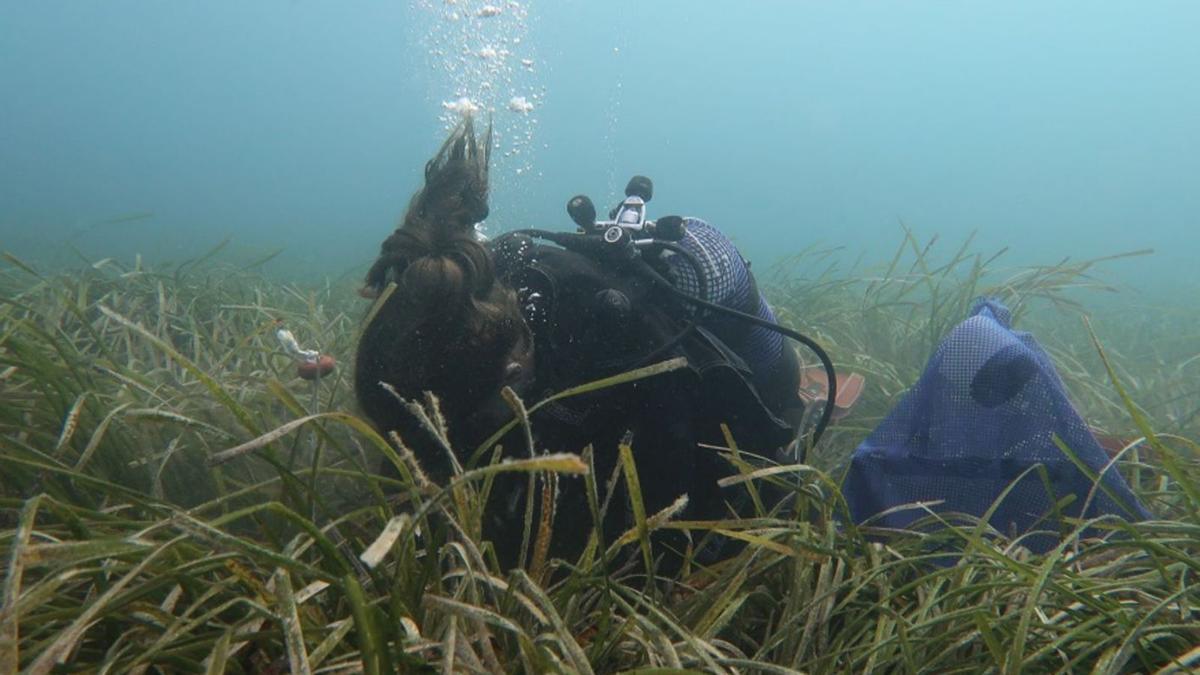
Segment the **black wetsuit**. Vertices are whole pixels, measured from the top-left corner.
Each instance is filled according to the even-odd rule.
[[[694,322],[693,309],[629,268],[511,234],[491,242],[498,276],[517,290],[535,345],[534,386],[523,395],[534,402],[554,392],[675,356],[687,357],[686,369],[564,400],[544,407],[532,418],[538,451],[579,452],[591,445],[599,484],[603,486],[617,464],[617,443],[630,431],[646,509],[650,514],[664,508],[685,492],[689,496],[688,519],[722,518],[729,515],[729,504],[742,502],[739,490],[721,490],[716,481],[734,472],[727,460],[705,445],[726,445],[720,426],[726,424],[742,450],[770,456],[793,439],[793,429],[780,418],[780,412],[798,407],[796,356],[789,346],[767,338],[750,324],[704,316]],[[760,316],[766,308],[743,261],[731,247],[712,259],[714,270],[739,270],[746,284],[709,283],[710,300]],[[582,486],[576,481],[559,481],[567,486],[558,502],[559,515],[590,520]],[[582,545],[586,527],[555,531],[556,542],[569,550]],[[624,509],[613,509],[605,520],[605,531],[614,537],[629,526]],[[667,259],[663,271],[685,289],[688,276]],[[515,518],[518,512],[491,514],[500,520]],[[704,236],[716,231],[706,226],[695,229]],[[524,508],[515,499],[509,509]],[[515,481],[507,490],[522,491]]]

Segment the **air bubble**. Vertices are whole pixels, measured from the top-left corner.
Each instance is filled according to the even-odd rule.
[[[517,113],[524,114],[528,113],[533,110],[534,104],[526,99],[524,96],[515,96],[510,99],[508,106],[509,110]]]
[[[492,174],[494,186],[503,186],[505,173],[511,178],[519,167],[525,172],[534,171],[530,160],[535,152],[533,130],[537,127],[530,114],[544,103],[545,84],[536,81],[535,64],[540,65],[535,45],[528,40],[530,14],[525,2],[513,0],[418,0],[417,5],[425,10],[429,20],[412,24],[417,32],[413,37],[427,51],[429,68],[437,75],[433,79],[434,104],[439,106],[439,118],[447,131],[458,123],[464,114],[484,114],[488,111],[500,111],[500,116],[491,119],[496,161]],[[525,150],[520,158],[504,153]]]

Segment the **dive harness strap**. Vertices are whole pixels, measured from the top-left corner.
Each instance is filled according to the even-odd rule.
[[[815,354],[821,362],[829,384],[825,403],[812,435],[811,445],[815,446],[822,437],[831,419],[837,394],[836,371],[828,355],[820,345],[810,338],[794,330],[755,316],[692,296],[679,289],[642,257],[640,248],[666,250],[678,253],[694,267],[698,279],[704,280],[703,270],[692,255],[673,241],[650,239],[634,242],[630,236],[607,236],[613,229],[601,235],[546,231],[538,229],[522,229],[512,233],[549,241],[562,247],[608,264],[616,264],[629,267],[632,271],[645,277],[678,300],[700,309],[718,313],[776,332],[802,344]],[[685,328],[666,344],[649,354],[632,358],[633,365],[664,353],[675,346],[694,330],[701,312],[696,312]],[[802,442],[797,449],[798,461],[804,463],[807,448]]]

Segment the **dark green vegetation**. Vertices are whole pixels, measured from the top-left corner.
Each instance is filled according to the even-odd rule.
[[[555,471],[561,480],[637,482],[629,467],[618,477],[592,475],[586,453],[464,467],[450,485],[431,485],[403,446],[379,436],[355,415],[345,366],[315,385],[301,380],[273,337],[279,319],[301,340],[349,363],[364,307],[349,284],[295,287],[210,262],[154,269],[103,262],[69,275],[44,275],[9,257],[0,277],[0,552],[7,562],[0,619],[0,672],[389,672],[402,669],[465,672],[605,672],[654,667],[715,672],[910,672],[1185,671],[1200,665],[1200,467],[1193,438],[1200,438],[1200,394],[1196,390],[1198,311],[1092,312],[1105,359],[1081,318],[1082,306],[1099,308],[1103,261],[995,272],[1000,263],[964,253],[940,257],[908,238],[890,268],[850,274],[824,267],[825,254],[810,251],[763,279],[785,320],[826,343],[838,365],[869,377],[864,398],[805,465],[756,474],[735,449],[723,450],[751,482],[770,480],[793,484],[790,519],[765,511],[750,520],[690,523],[642,510],[634,486],[631,505],[594,503],[592,508],[631,508],[639,525],[618,541],[594,541],[578,560],[545,560],[543,552],[555,529],[584,523],[529,522],[527,569],[502,573],[480,537],[481,505],[497,471],[524,472],[534,481]],[[934,344],[984,290],[998,294],[1050,350],[1085,416],[1108,433],[1142,441],[1123,454],[1125,473],[1161,520],[1132,528],[1116,520],[1090,524],[1118,536],[1087,540],[1074,536],[1045,556],[1033,556],[984,526],[959,523],[942,533],[966,552],[954,567],[930,565],[928,535],[894,534],[884,543],[869,543],[862,530],[835,522],[843,508],[836,485],[845,456],[917,377]],[[696,540],[719,533],[748,543],[737,557],[709,568],[692,564],[669,578],[648,579],[644,561],[654,556],[646,533],[658,528],[688,529]],[[401,479],[382,478],[375,469],[384,461],[395,464]],[[432,428],[441,431],[434,401],[423,401]],[[634,441],[626,453],[653,452]]]

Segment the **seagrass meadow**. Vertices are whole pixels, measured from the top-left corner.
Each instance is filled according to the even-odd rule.
[[[783,507],[764,504],[753,518],[694,523],[642,509],[631,455],[654,448],[625,446],[619,475],[594,476],[587,448],[522,460],[467,463],[447,485],[431,483],[402,443],[371,428],[356,412],[347,369],[370,304],[355,296],[354,276],[334,281],[284,282],[227,261],[221,252],[179,265],[102,259],[67,271],[41,270],[7,254],[0,272],[0,550],[6,562],[0,618],[0,672],[56,673],[787,672],[1188,672],[1200,667],[1200,390],[1200,309],[1111,302],[1102,260],[1013,268],[997,255],[904,235],[889,266],[846,270],[829,251],[806,250],[761,278],[782,319],[825,344],[839,368],[864,374],[868,385],[858,404],[809,455],[809,464],[763,469],[732,441],[721,451],[739,472],[729,480],[787,486]],[[886,532],[848,522],[838,485],[847,457],[918,375],[938,339],[984,294],[999,296],[1051,354],[1082,414],[1106,437],[1119,439],[1119,467],[1156,518],[1136,526],[1114,519],[1080,523],[1050,552],[1036,556],[1007,534],[965,517],[921,532]],[[482,505],[501,471],[587,482],[593,508],[631,508],[637,526],[613,542],[596,533],[578,560],[548,559],[544,552],[556,529],[586,523],[527,522],[528,565],[503,571],[481,533]],[[662,572],[650,533],[669,528],[745,542],[730,560]],[[342,364],[324,379],[304,381],[274,338],[280,324]],[[630,505],[600,504],[597,487],[612,479],[628,483]],[[435,399],[417,402],[435,432],[444,435]],[[539,401],[513,401],[514,424],[525,424]],[[679,364],[670,361],[613,379],[649,377]],[[941,543],[962,551],[949,565],[930,552]]]

